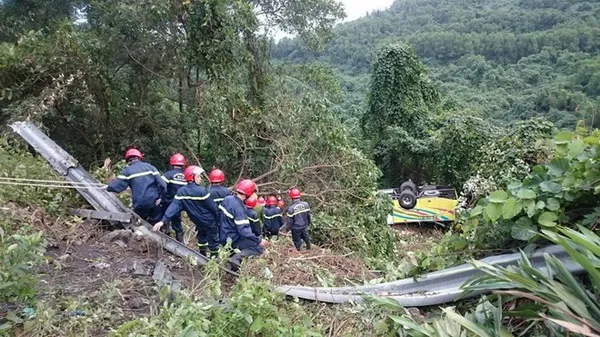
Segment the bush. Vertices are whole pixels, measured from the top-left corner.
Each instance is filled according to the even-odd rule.
[[[51,180],[61,181],[65,179],[57,175],[42,157],[35,157],[30,153],[25,151],[13,142],[4,138],[0,138],[0,177],[5,178]],[[9,202],[14,202],[23,206],[29,206],[32,202],[37,206],[41,206],[50,214],[56,214],[65,212],[68,205],[72,205],[76,199],[76,193],[72,190],[63,188],[59,189],[40,187],[2,184],[2,188],[0,188],[0,204],[5,204]]]
[[[214,299],[199,299],[185,292],[178,292],[164,303],[159,314],[155,316],[125,323],[115,332],[114,337],[137,336],[215,336],[296,336],[300,337],[309,336],[322,336],[313,326],[311,320],[298,303],[287,302],[282,294],[272,291],[269,284],[251,278],[239,280],[230,294],[230,300],[222,303]]]

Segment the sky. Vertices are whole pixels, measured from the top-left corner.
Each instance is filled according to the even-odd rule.
[[[392,4],[394,0],[337,0],[344,4],[345,11],[347,16],[344,21],[352,21],[364,16],[369,12],[380,9],[384,9],[388,8]],[[281,32],[276,32],[274,36],[277,41],[284,37],[290,37],[290,35],[285,34]]]
[[[390,6],[393,2],[393,0],[340,0],[344,4],[347,16],[346,21],[351,21],[363,16],[368,12],[379,9],[384,9]]]

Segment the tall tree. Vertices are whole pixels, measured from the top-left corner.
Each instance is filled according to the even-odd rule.
[[[385,47],[378,53],[373,67],[370,90],[368,98],[368,109],[362,118],[362,125],[364,137],[370,140],[375,161],[384,173],[383,184],[397,186],[404,180],[411,178],[416,181],[423,181],[427,179],[425,167],[428,163],[428,154],[432,149],[427,131],[431,115],[435,111],[439,101],[438,93],[427,77],[426,69],[410,47],[403,44],[397,43]]]

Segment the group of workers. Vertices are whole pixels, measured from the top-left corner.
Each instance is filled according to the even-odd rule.
[[[239,181],[232,191],[224,186],[225,174],[219,169],[212,170],[208,176],[210,184],[208,188],[201,185],[204,170],[196,165],[187,166],[186,158],[177,152],[170,159],[171,170],[162,174],[152,165],[143,161],[143,154],[137,149],[133,148],[126,151],[125,158],[127,165],[115,179],[106,186],[107,191],[118,193],[131,189],[133,211],[154,226],[152,229],[170,234],[172,228],[178,241],[183,242],[183,232],[181,212],[185,211],[190,219],[195,224],[198,248],[201,254],[215,256],[220,246],[230,241],[232,248],[239,250],[230,260],[238,266],[244,257],[261,255],[269,242],[262,237],[278,237],[280,230],[291,231],[292,239],[297,250],[301,249],[303,241],[309,250],[311,246],[308,230],[311,220],[309,204],[301,199],[301,192],[295,188],[289,189],[288,194],[292,203],[282,215],[283,200],[271,195],[266,198],[257,196],[257,185],[251,180],[247,179]],[[258,206],[265,206],[260,218],[255,209]]]

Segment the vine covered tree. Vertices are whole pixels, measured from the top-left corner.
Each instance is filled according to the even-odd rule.
[[[430,118],[437,108],[439,101],[438,93],[429,80],[424,66],[415,54],[414,50],[405,44],[397,43],[385,47],[378,53],[373,67],[370,91],[368,98],[368,110],[362,117],[363,136],[370,141],[375,161],[384,174],[383,184],[397,186],[404,180],[410,178],[417,181],[421,181],[431,178],[424,175],[424,167],[428,165],[427,154],[431,151],[430,140],[427,130],[431,122]]]

